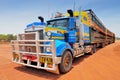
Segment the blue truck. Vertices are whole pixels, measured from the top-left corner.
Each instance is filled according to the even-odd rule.
[[[55,16],[56,17],[49,20],[45,23],[44,20],[44,18],[40,16],[38,18],[42,21],[40,22],[34,22],[30,24],[29,23],[25,29],[25,33],[19,34],[18,33],[17,40],[13,40],[11,41],[12,49],[12,61],[16,63],[40,69],[43,69],[51,71],[56,71],[56,70],[61,73],[65,73],[71,70],[73,59],[74,61],[74,58],[81,56],[88,53],[91,54],[95,53],[97,47],[103,47],[106,45],[113,43],[115,39],[115,37],[114,33],[107,29],[104,25],[95,14],[90,8],[89,10],[75,11],[74,12],[71,10],[67,10],[67,14],[61,15],[63,14],[59,14]]]

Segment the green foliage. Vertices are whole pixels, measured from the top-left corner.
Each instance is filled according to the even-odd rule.
[[[0,34],[0,42],[10,42],[12,40],[16,40],[16,35],[10,34]]]
[[[120,38],[118,37],[116,37],[115,40],[120,40]]]

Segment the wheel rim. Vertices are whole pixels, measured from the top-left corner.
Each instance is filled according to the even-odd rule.
[[[63,55],[61,64],[59,64],[59,68],[61,73],[65,73],[69,71],[70,71],[70,70],[72,66],[72,62],[73,58],[72,60],[72,55],[70,51],[65,51]]]
[[[68,54],[65,58],[65,59],[64,63],[65,67],[69,67],[70,65],[70,56]]]

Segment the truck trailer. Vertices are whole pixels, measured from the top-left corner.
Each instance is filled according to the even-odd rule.
[[[74,58],[81,56],[85,54],[92,54],[96,52],[96,48],[99,47],[103,47],[109,44],[114,43],[115,39],[115,34],[106,28],[104,25],[96,15],[90,8],[89,10],[85,10],[77,11],[67,10],[67,12],[65,15],[59,14],[57,15],[53,18],[49,20],[45,23],[43,17],[37,17],[42,21],[40,22],[34,22],[30,24],[29,23],[25,29],[24,33],[18,34],[17,36],[17,40],[13,40],[11,41],[12,49],[12,61],[16,63],[31,67],[52,71],[57,71],[61,73],[65,73],[71,70],[73,59],[74,61]]]

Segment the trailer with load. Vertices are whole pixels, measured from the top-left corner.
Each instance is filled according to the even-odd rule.
[[[91,54],[95,53],[97,47],[103,47],[106,45],[113,43],[115,39],[115,37],[114,33],[107,29],[104,25],[98,18],[95,14],[91,9],[87,10],[79,11],[72,12],[74,11],[70,10],[67,11],[68,13],[64,15],[60,14],[56,15],[55,18],[53,18],[44,23],[44,19],[41,17],[38,18],[42,21],[40,22],[35,22],[28,25],[27,26],[25,30],[25,33],[19,34],[18,33],[17,40],[13,40],[11,41],[12,49],[12,61],[16,63],[40,69],[43,69],[53,71],[59,70],[60,73],[64,73],[69,72],[72,66],[72,62],[74,58],[81,56],[88,53]]]

